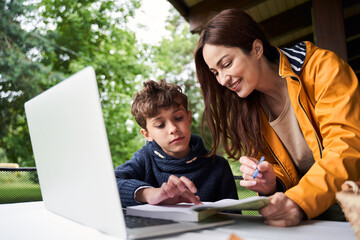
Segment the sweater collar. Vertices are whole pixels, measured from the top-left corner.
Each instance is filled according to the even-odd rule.
[[[186,165],[191,168],[193,167],[197,168],[197,167],[202,165],[203,158],[201,157],[208,152],[205,147],[201,138],[196,135],[192,135],[189,144],[191,149],[189,154],[185,158],[179,159],[173,157],[165,153],[159,145],[154,141],[151,142],[147,141],[146,146],[147,150],[152,154],[156,162],[159,167],[171,167],[182,166]]]

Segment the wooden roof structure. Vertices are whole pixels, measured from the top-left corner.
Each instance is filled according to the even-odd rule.
[[[248,13],[258,22],[273,45],[283,47],[290,46],[300,41],[311,41],[320,47],[334,51],[350,64],[359,78],[360,74],[360,0],[168,0],[177,10],[190,24],[190,29],[192,33],[199,33],[204,25],[212,14],[227,8],[238,8],[242,9]]]

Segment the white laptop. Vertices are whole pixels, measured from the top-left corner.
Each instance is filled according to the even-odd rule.
[[[25,108],[32,146],[39,178],[42,195],[45,207],[52,212],[82,224],[96,229],[102,232],[122,239],[151,237],[229,224],[235,222],[230,219],[211,219],[198,223],[183,222],[151,227],[129,228],[125,226],[125,216],[122,209],[115,178],[113,165],[102,113],[95,73],[92,67],[88,67],[79,72],[37,96],[25,103]]]

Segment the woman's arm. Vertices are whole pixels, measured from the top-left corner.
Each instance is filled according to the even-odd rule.
[[[349,65],[342,60],[334,53],[329,51],[318,49],[311,56],[303,70],[303,85],[306,89],[309,100],[314,107],[314,111],[309,113],[314,129],[312,138],[317,131],[321,144],[320,153],[316,153],[313,146],[310,146],[314,152],[315,162],[308,172],[303,176],[298,185],[286,191],[285,195],[300,206],[305,212],[308,218],[316,217],[328,208],[335,203],[335,194],[340,188],[342,183],[347,180],[355,180],[360,178],[360,109],[359,105],[360,99],[360,90],[358,84],[358,80]],[[310,137],[305,134],[305,138]]]

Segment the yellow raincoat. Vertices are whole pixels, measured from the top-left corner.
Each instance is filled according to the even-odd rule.
[[[298,204],[304,211],[309,219],[318,216],[336,202],[335,193],[340,190],[341,184],[347,180],[360,180],[360,91],[358,79],[349,65],[333,52],[319,48],[309,42],[303,42],[301,47],[305,50],[297,49],[280,50],[279,75],[286,79],[291,103],[305,139],[313,154],[315,162],[306,174],[300,179],[292,161],[283,145],[269,124],[264,113],[262,112],[263,133],[270,151],[266,154],[266,159],[273,164],[279,182],[285,189],[285,195]]]

